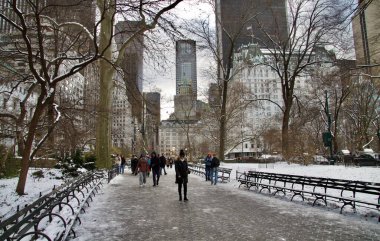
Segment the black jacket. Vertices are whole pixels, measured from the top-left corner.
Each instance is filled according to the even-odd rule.
[[[189,172],[187,160],[185,159],[182,161],[178,158],[175,162],[176,181],[176,183],[183,183],[181,182],[187,183],[188,181],[188,174]]]
[[[211,168],[218,167],[220,166],[220,161],[217,157],[213,157],[211,163]]]
[[[160,166],[159,163],[160,165],[159,159],[156,155],[155,157],[152,157],[151,160],[151,165],[150,163],[151,168],[155,170],[159,170]]]
[[[163,168],[165,167],[166,163],[166,158],[164,156],[160,156],[159,160],[160,162],[160,167]]]

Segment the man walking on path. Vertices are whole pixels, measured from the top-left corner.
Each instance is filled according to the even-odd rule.
[[[162,171],[164,171],[164,175],[167,175],[165,168],[166,163],[167,161],[164,155],[165,154],[161,154],[160,159],[159,157],[160,165],[160,175],[162,175]]]
[[[217,184],[218,176],[218,168],[220,165],[220,160],[217,158],[215,153],[214,152],[213,157],[211,163],[211,167],[210,165],[211,171],[211,175],[210,173],[211,179],[211,185],[215,185]]]
[[[160,167],[159,158],[157,156],[156,152],[153,151],[151,154],[151,162],[150,164],[153,175],[153,186],[158,186],[160,175]]]

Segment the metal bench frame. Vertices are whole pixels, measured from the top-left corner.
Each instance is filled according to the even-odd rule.
[[[218,167],[218,180],[219,178],[221,183],[222,182],[230,181],[230,178],[232,170],[233,169],[221,167]],[[201,164],[189,164],[189,168],[191,172],[204,177],[205,175],[205,166]]]
[[[80,213],[85,211],[84,208],[85,205],[89,206],[89,202],[98,191],[104,179],[103,173],[98,173],[88,172],[73,180],[53,189],[52,192],[40,197],[40,198],[31,204],[20,210],[12,216],[0,223],[0,240],[20,240],[25,237],[29,236],[33,236],[33,238],[43,238],[47,240],[65,240],[71,234],[75,235],[73,227],[76,221],[81,222],[79,216]],[[57,220],[63,223],[62,228],[53,238],[43,232],[49,228],[49,224],[54,220]],[[71,215],[62,215],[61,212],[66,207],[71,211]],[[47,223],[46,227],[41,227],[40,224],[44,222]]]
[[[291,201],[297,196],[301,197],[304,202],[306,193],[313,201],[313,207],[320,199],[327,207],[327,198],[340,204],[340,214],[346,206],[351,206],[355,212],[357,203],[363,204],[368,208],[379,210],[380,206],[380,183],[376,183],[339,179],[315,177],[273,173],[251,171],[249,172],[236,172],[236,178],[240,183],[239,187],[243,185],[249,189],[254,186],[259,192],[266,190],[274,195],[281,192],[284,196],[288,192],[292,193]],[[370,202],[357,195],[368,195],[373,196],[376,201]],[[327,191],[334,190],[339,191],[340,195],[332,194]]]

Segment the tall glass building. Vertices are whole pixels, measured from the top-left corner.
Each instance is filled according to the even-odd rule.
[[[192,40],[180,40],[176,42],[176,95],[193,95],[196,99],[197,93],[197,83],[196,60],[196,42]]]

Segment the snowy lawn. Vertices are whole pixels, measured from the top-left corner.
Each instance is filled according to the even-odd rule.
[[[7,179],[0,179],[0,220],[3,220],[13,215],[17,210],[17,205],[21,209],[26,205],[31,203],[38,199],[40,195],[44,195],[52,191],[53,187],[61,185],[64,182],[62,178],[61,170],[57,169],[30,168],[25,189],[26,195],[20,196],[15,192],[18,180],[18,177]],[[31,174],[37,171],[42,171],[42,175],[39,179]]]
[[[295,164],[288,164],[284,162],[279,162],[279,163],[258,164],[236,163],[222,163],[221,167],[232,168],[231,178],[235,179],[235,172],[236,170],[240,172],[249,171],[249,170],[256,171],[285,174],[289,174],[305,176],[322,177],[340,179],[344,179],[358,181],[363,181],[380,183],[380,167],[360,167],[352,166],[346,167],[342,165],[312,165],[306,166]]]

